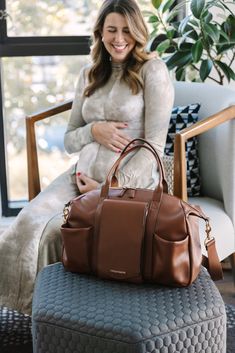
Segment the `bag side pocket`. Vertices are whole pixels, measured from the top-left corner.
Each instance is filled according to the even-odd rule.
[[[153,243],[153,281],[159,283],[167,285],[178,286],[188,286],[190,279],[190,269],[189,246],[189,239],[188,235],[185,239],[178,241],[172,241],[166,240],[160,237],[156,234],[154,234]]]
[[[74,272],[85,273],[90,273],[91,271],[90,259],[91,255],[91,249],[92,227],[84,228],[67,228],[62,224],[61,230],[63,243],[63,247],[62,260],[64,267],[70,271]]]

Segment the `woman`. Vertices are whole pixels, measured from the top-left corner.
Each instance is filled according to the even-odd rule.
[[[79,193],[83,193],[98,187],[104,180],[108,171],[126,144],[134,138],[143,137],[152,143],[161,155],[163,153],[174,96],[172,84],[165,65],[161,60],[145,52],[145,48],[148,37],[148,32],[139,8],[134,0],[105,0],[101,8],[94,28],[93,45],[91,49],[92,64],[81,71],[78,82],[70,119],[65,136],[65,148],[70,153],[79,152],[79,160],[75,168],[69,170],[57,178],[47,189],[42,192],[23,209],[12,226],[0,238],[0,262],[1,267],[0,290],[0,304],[5,305],[25,313],[31,313],[31,305],[34,282],[37,273],[43,266],[60,260],[60,238],[61,212],[65,203]],[[119,184],[136,187],[153,188],[158,179],[155,163],[149,153],[142,149],[129,158],[118,175]],[[72,174],[76,170],[76,179]]]

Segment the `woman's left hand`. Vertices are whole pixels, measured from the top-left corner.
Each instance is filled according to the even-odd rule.
[[[97,189],[99,185],[100,184],[93,179],[89,177],[84,174],[78,172],[76,175],[76,180],[78,188],[81,194],[85,193],[94,189]]]

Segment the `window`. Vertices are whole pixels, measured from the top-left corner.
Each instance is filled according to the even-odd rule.
[[[0,154],[1,166],[0,171],[2,210],[3,216],[16,215],[27,200],[27,174],[25,128],[25,116],[33,112],[50,106],[64,100],[72,98],[76,81],[80,68],[88,61],[90,36],[92,23],[92,18],[86,15],[89,10],[95,16],[99,5],[97,1],[78,0],[76,7],[74,1],[64,0],[57,1],[51,0],[40,0],[28,2],[21,0],[12,1],[0,0],[0,133]],[[61,144],[51,132],[55,122],[48,121],[38,127],[39,152],[42,156],[42,164],[41,183],[44,188],[55,176],[55,167],[61,172],[69,162]],[[61,133],[65,127],[68,116],[64,114],[56,118],[56,129]],[[50,144],[46,145],[46,139],[49,135]],[[42,172],[49,169],[49,173]]]
[[[27,178],[25,116],[59,102],[73,97],[76,80],[80,69],[89,59],[89,49],[91,29],[99,7],[103,0],[33,0],[29,1],[21,0],[0,0],[0,160],[1,166],[0,171],[2,212],[4,216],[16,215],[27,200]],[[71,161],[64,151],[61,139],[61,133],[65,130],[68,113],[39,124],[37,129],[38,137],[38,148],[40,155],[40,175],[42,188],[47,186],[50,181],[61,171],[65,170]],[[151,0],[140,0],[139,3],[143,10],[151,7]]]
[[[102,1],[82,0],[77,1],[71,0],[37,0],[32,1],[18,0],[6,1],[6,11],[10,16],[7,22],[7,32],[9,37],[17,37],[21,36],[25,37],[32,36],[81,36],[90,34],[92,25],[96,17],[97,11]]]

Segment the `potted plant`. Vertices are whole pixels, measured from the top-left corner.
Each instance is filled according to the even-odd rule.
[[[235,79],[235,70],[233,66],[235,63],[235,16],[230,7],[235,5],[235,0],[193,0],[184,2],[176,5],[174,0],[151,0],[155,9],[154,12],[148,12],[148,22],[152,24],[153,29],[149,45],[153,49],[164,59],[169,69],[174,71],[177,80],[184,80],[189,77],[191,81],[204,81],[208,78],[223,86],[225,79],[229,82]],[[188,4],[190,14],[182,18],[182,20],[176,20],[182,7]],[[217,15],[214,15],[215,11]]]

